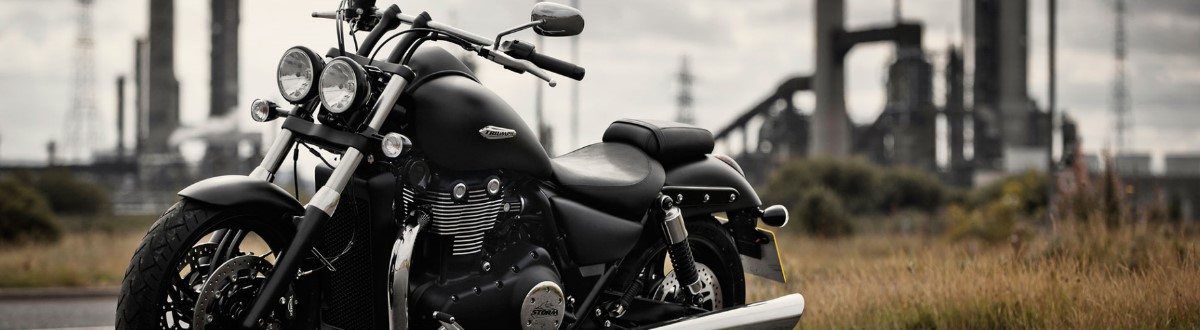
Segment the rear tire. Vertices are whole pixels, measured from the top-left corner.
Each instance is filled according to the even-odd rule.
[[[294,235],[294,229],[283,214],[249,208],[222,207],[188,199],[184,199],[173,206],[155,222],[141,242],[130,262],[122,284],[117,307],[116,329],[191,329],[190,314],[186,313],[195,307],[187,305],[187,298],[177,306],[171,306],[173,301],[179,301],[180,289],[186,290],[188,286],[180,287],[196,269],[189,269],[189,275],[180,277],[180,270],[185,267],[187,254],[208,235],[219,229],[240,229],[254,234],[261,238],[276,255],[285,248]],[[169,296],[176,296],[175,300],[168,300]],[[219,264],[208,268],[209,272]]]
[[[697,269],[706,268],[715,275],[717,283],[721,290],[720,295],[721,300],[713,305],[722,309],[739,306],[745,304],[745,279],[740,257],[733,239],[716,219],[709,217],[688,219],[685,223],[688,234],[688,240],[694,259],[697,264]],[[665,260],[667,256],[665,244],[659,244],[657,248],[661,257],[654,258],[652,262],[648,267],[648,273],[654,275],[661,280],[651,282],[646,289],[648,292],[645,297],[652,299],[656,284],[661,286],[662,280],[669,272],[664,272]]]

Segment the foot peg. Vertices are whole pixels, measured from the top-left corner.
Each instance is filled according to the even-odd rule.
[[[433,317],[442,325],[440,329],[451,330],[464,330],[460,325],[456,323],[455,318],[449,314],[441,312],[434,312]]]

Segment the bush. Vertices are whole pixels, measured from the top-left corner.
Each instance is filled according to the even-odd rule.
[[[50,170],[37,175],[27,174],[18,175],[17,179],[37,190],[46,198],[52,211],[57,214],[64,215],[94,215],[108,213],[110,206],[109,194],[105,188],[95,183],[80,179],[70,172],[63,170]]]
[[[848,215],[839,197],[830,190],[821,186],[817,186],[801,193],[795,204],[792,203],[790,215],[808,232],[817,236],[830,237],[845,236],[853,233],[853,228]]]
[[[1025,215],[1032,215],[1044,211],[1047,204],[1047,178],[1044,173],[1033,170],[1029,170],[1019,175],[1010,176],[971,191],[967,197],[967,205],[974,209],[983,208],[991,204],[1002,200],[1007,203],[1011,203],[1015,210]]]
[[[0,180],[0,234],[0,242],[7,243],[25,241],[55,241],[61,236],[61,228],[54,218],[45,198],[29,187],[19,182],[12,180]]]
[[[946,188],[933,175],[914,169],[903,168],[886,171],[882,177],[880,205],[882,211],[890,213],[903,209],[914,209],[929,212],[933,212],[940,208],[949,194]]]
[[[1030,221],[1041,218],[1046,209],[1046,189],[1047,177],[1040,172],[1031,170],[1018,175],[1010,176],[971,191],[966,197],[965,206],[955,205],[948,208],[946,214],[949,223],[946,235],[953,240],[978,239],[988,243],[1000,243],[1015,237],[1014,245],[1031,232]]]
[[[817,187],[823,187],[837,196],[849,211],[856,214],[872,213],[879,210],[880,188],[882,170],[860,158],[837,159],[832,157],[823,159],[802,159],[785,164],[775,172],[768,183],[766,199],[773,203],[788,205],[798,202],[804,193]]]

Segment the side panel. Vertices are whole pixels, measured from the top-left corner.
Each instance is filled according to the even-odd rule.
[[[726,187],[736,189],[740,196],[736,202],[710,206],[698,206],[683,208],[684,216],[708,214],[718,212],[743,209],[761,206],[761,201],[753,188],[744,177],[730,165],[711,155],[707,155],[705,159],[667,169],[665,186],[717,187]]]
[[[549,178],[551,171],[549,159],[533,132],[516,112],[498,96],[471,79],[460,75],[446,75],[426,82],[413,92],[409,110],[411,131],[410,136],[417,147],[425,152],[429,160],[441,167],[458,171],[471,171],[500,169],[521,172],[540,179]],[[493,126],[492,135],[489,139],[481,133],[482,128]]]
[[[203,202],[223,206],[230,206],[253,205],[274,208],[289,214],[302,215],[305,211],[298,201],[286,191],[272,183],[240,175],[228,175],[210,178],[193,184],[180,191],[178,195]]]
[[[568,236],[567,243],[569,251],[577,264],[582,266],[598,264],[617,260],[624,256],[634,247],[642,233],[642,224],[613,216],[561,197],[551,197],[550,201],[556,217],[563,226],[563,230]]]

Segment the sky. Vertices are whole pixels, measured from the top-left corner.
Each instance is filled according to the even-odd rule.
[[[555,131],[556,155],[598,140],[610,121],[627,117],[673,119],[678,85],[675,79],[682,56],[689,56],[696,81],[692,89],[698,125],[715,131],[769,94],[787,77],[812,74],[814,67],[813,0],[689,0],[581,0],[587,26],[580,39],[580,64],[589,71],[580,86],[582,110],[577,141],[569,135],[571,80],[559,77],[559,87],[545,89],[544,109]],[[72,66],[76,5],[72,0],[0,0],[0,43],[6,51],[0,67],[0,163],[45,161],[45,143],[61,139],[72,94]],[[1200,63],[1200,1],[1188,0],[1128,1],[1128,76],[1133,114],[1129,150],[1155,154],[1200,152]],[[1079,122],[1085,151],[1095,152],[1112,145],[1113,0],[1059,0],[1058,105]],[[280,101],[273,74],[280,55],[291,46],[302,45],[322,52],[336,43],[333,21],[309,18],[309,12],[335,9],[337,1],[327,0],[242,0],[239,113],[256,97]],[[146,35],[148,5],[146,0],[96,0],[94,7],[95,93],[101,132],[95,146],[111,150],[115,145],[115,77],[132,73],[134,38]],[[208,1],[176,1],[176,73],[181,89],[181,117],[184,125],[200,125],[208,114]],[[404,12],[428,11],[434,18],[486,36],[526,21],[532,1],[406,0],[398,2]],[[886,68],[894,48],[886,43],[857,46],[847,57],[846,102],[850,118],[859,125],[871,122],[883,109]],[[909,0],[902,3],[902,19],[925,23],[924,47],[935,66],[935,102],[941,105],[942,71],[948,46],[961,44],[962,0]],[[1046,0],[1030,0],[1029,94],[1038,104],[1045,105],[1047,93]],[[483,61],[478,74],[483,83],[509,102],[533,126],[535,77],[517,75]],[[847,26],[851,29],[892,23],[893,1],[846,0]],[[567,60],[570,56],[570,38],[547,38],[539,51]],[[271,134],[277,126],[258,124],[238,115],[239,129]],[[802,94],[796,98],[803,111],[812,111],[812,95]],[[528,30],[512,37],[530,42],[534,37]],[[380,8],[392,2],[380,0]]]

